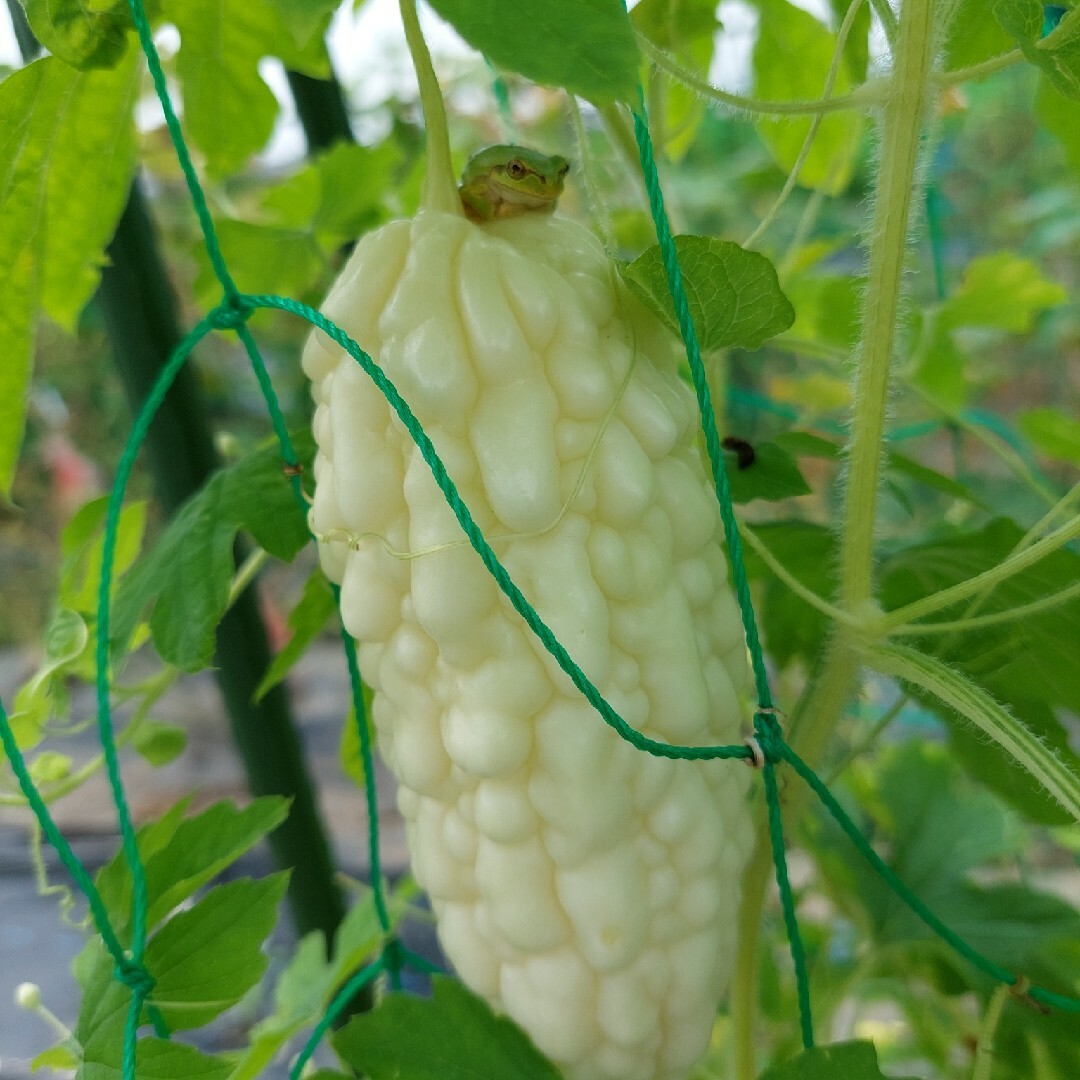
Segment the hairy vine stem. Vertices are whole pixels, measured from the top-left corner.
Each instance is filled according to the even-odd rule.
[[[873,606],[874,537],[882,450],[891,364],[895,348],[911,213],[918,197],[918,161],[923,150],[922,129],[934,89],[935,0],[904,0],[900,14],[893,65],[881,115],[881,148],[877,174],[876,201],[869,235],[868,280],[854,374],[854,406],[848,443],[840,557],[839,607],[858,618]],[[757,957],[762,907],[769,875],[770,852],[764,815],[759,815],[757,844],[748,867],[738,921],[738,942],[732,1007],[736,1080],[752,1080],[756,1073],[754,1038],[757,992]],[[793,713],[788,737],[794,749],[812,767],[816,766],[842,712],[857,690],[861,662],[858,652],[858,634],[847,622],[836,625],[821,667]],[[792,820],[801,812],[807,793],[804,788],[791,788],[786,796],[785,819]]]

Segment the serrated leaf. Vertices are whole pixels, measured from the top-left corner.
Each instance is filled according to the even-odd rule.
[[[262,197],[260,206],[264,217],[273,224],[281,227],[312,232],[323,242],[335,246],[345,239],[352,239],[371,228],[385,216],[384,202],[388,193],[398,186],[395,174],[401,163],[402,151],[393,138],[388,138],[373,148],[339,141],[293,175],[269,189]]]
[[[781,1064],[769,1067],[760,1075],[759,1080],[888,1080],[880,1070],[874,1045],[869,1042],[850,1042],[817,1047],[803,1051],[794,1058]]]
[[[431,5],[470,44],[496,64],[542,84],[562,87],[600,105],[618,99],[636,106],[639,55],[623,0],[532,0],[525,14],[515,0],[431,0]]]
[[[999,252],[974,259],[966,270],[961,285],[952,296],[941,305],[939,319],[944,326],[988,326],[1016,333],[1030,331],[1036,314],[1067,301],[1068,293],[1063,287],[1044,278],[1035,264],[1010,252]]]
[[[733,502],[740,504],[757,499],[777,501],[810,493],[811,489],[802,475],[794,458],[774,442],[761,442],[753,445],[754,458],[752,462],[741,468],[737,457],[725,453],[724,459]]]
[[[269,140],[278,111],[277,99],[259,74],[258,65],[263,56],[277,56],[289,67],[316,76],[325,74],[325,59],[318,36],[300,49],[290,29],[283,23],[276,5],[238,0],[164,0],[164,15],[180,30],[181,44],[176,63],[182,91],[186,132],[205,155],[208,170],[217,177],[236,170]]]
[[[735,243],[701,236],[682,235],[674,238],[690,311],[703,351],[733,346],[755,350],[768,338],[788,328],[794,320],[794,312],[780,288],[774,267],[763,255],[745,250]],[[633,262],[620,267],[624,279],[637,296],[678,335],[678,325],[659,246],[655,244]]]
[[[149,904],[148,925],[152,927],[173,909],[235,861],[284,820],[288,809],[287,799],[264,796],[241,809],[223,801],[190,818],[182,818],[189,800],[182,800],[157,821],[141,828],[138,833],[139,850],[145,866]],[[121,851],[98,873],[96,883],[113,921],[113,925],[122,938],[126,935],[130,921],[131,877]]]
[[[332,590],[324,574],[318,568],[307,578],[301,598],[287,618],[287,624],[292,633],[290,639],[275,657],[255,692],[254,698],[257,702],[273,687],[279,684],[310,646],[321,634],[329,621],[337,613],[337,604]]]
[[[124,1030],[132,992],[115,978],[115,963],[96,938],[78,959],[85,968],[85,990],[74,1034],[82,1049],[78,1080],[114,1080],[122,1073]],[[225,1059],[208,1055],[185,1044],[153,1038],[139,1039],[136,1048],[136,1074],[140,1080],[227,1080],[231,1066]]]
[[[836,37],[813,16],[785,0],[755,0],[762,11],[754,53],[755,96],[772,100],[817,100],[821,96],[835,49]],[[849,110],[823,116],[811,149],[799,173],[798,184],[836,196],[844,192],[852,178],[865,121],[859,110]],[[757,119],[754,124],[780,169],[788,173],[795,165],[812,120],[808,119]],[[846,65],[841,65],[832,91],[835,97],[852,87],[852,78]]]
[[[131,745],[140,756],[150,764],[156,767],[165,765],[176,759],[184,750],[187,744],[187,732],[178,726],[155,720],[146,720],[141,723]]]
[[[1063,899],[1019,885],[981,885],[974,880],[975,873],[989,862],[1016,854],[1028,844],[1028,834],[994,796],[965,782],[946,749],[913,740],[882,754],[878,769],[858,768],[855,777],[861,804],[869,816],[876,843],[891,854],[886,861],[899,878],[952,930],[978,951],[1008,969],[1027,971],[1046,947],[1075,937],[1080,927],[1080,914]],[[953,951],[905,904],[864,860],[853,855],[848,839],[841,837],[830,819],[820,840],[821,867],[848,911],[862,911],[862,921],[880,947],[932,942],[935,950],[952,961]],[[965,966],[966,975],[983,979]]]
[[[138,1041],[136,1059],[138,1080],[226,1080],[231,1075],[232,1063],[225,1057],[207,1054],[195,1048],[176,1041],[149,1037]]]
[[[325,940],[321,933],[314,932],[304,937],[278,980],[275,990],[275,1010],[252,1029],[250,1046],[236,1067],[232,1080],[256,1080],[286,1042],[305,1027],[313,1027],[321,1018],[333,995],[380,947],[384,936],[373,898],[370,894],[365,900],[350,909],[336,931],[333,960],[327,960]],[[391,925],[396,925],[406,907],[404,900],[396,893],[390,904]]]
[[[1014,38],[1027,60],[1042,70],[1049,78],[1060,93],[1071,99],[1080,99],[1080,8],[1067,11],[1052,31],[1044,37],[1044,5],[1038,0],[999,0],[994,7],[994,15],[1008,34]]]
[[[148,941],[143,963],[156,981],[153,1000],[171,1031],[199,1028],[236,1003],[262,976],[269,960],[261,948],[277,921],[277,912],[288,882],[288,874],[282,873],[260,880],[243,879],[212,888],[193,906],[176,914]]]
[[[97,611],[104,537],[103,528],[109,501],[108,495],[84,504],[65,528],[61,540],[63,560],[58,598],[64,605],[82,614],[91,615]],[[147,505],[144,500],[126,504],[121,511],[114,552],[112,596],[116,595],[120,580],[138,556],[145,527]]]
[[[344,1061],[374,1080],[492,1080],[559,1080],[558,1070],[543,1058],[527,1037],[510,1019],[496,1016],[485,1002],[451,978],[436,976],[432,979],[433,993],[429,1000],[395,992],[386,996],[375,1011],[357,1016],[333,1038],[334,1046]]]
[[[307,523],[282,472],[280,453],[275,443],[214,474],[202,489],[182,506],[154,547],[126,577],[118,594],[109,636],[116,645],[127,641],[147,606],[153,604],[149,625],[160,656],[185,671],[196,671],[208,665],[214,652],[216,628],[226,609],[234,566],[234,540],[241,528],[249,532],[268,553],[288,562],[308,541]],[[309,437],[297,438],[297,451],[305,456],[310,446]]]
[[[97,285],[104,249],[120,214],[134,168],[133,111],[137,69],[133,55],[112,71],[77,72],[54,57],[38,60],[0,82],[0,260],[0,413],[0,495],[8,496],[22,435],[33,352],[35,319],[40,306],[69,329]]]
[[[114,0],[107,4],[89,2],[85,0],[21,0],[25,9],[27,20],[39,41],[48,51],[75,69],[113,68],[125,54],[131,23],[127,0]]]

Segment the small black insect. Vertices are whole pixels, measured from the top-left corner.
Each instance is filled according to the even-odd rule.
[[[756,461],[756,453],[751,443],[738,437],[728,436],[721,439],[721,446],[726,450],[732,451],[736,454],[738,470],[742,471],[750,467]]]

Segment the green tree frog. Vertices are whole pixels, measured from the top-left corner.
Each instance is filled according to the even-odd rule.
[[[463,172],[459,191],[464,211],[469,219],[476,222],[518,216],[530,212],[551,213],[563,189],[564,179],[571,165],[559,155],[549,156],[524,147],[508,145],[495,145],[482,150],[469,161]]]

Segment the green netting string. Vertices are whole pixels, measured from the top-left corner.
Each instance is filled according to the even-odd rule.
[[[506,82],[491,60],[485,56],[484,60],[492,77],[492,91],[497,107],[502,125],[508,142],[512,143],[516,142],[517,131],[512,112],[508,87]]]
[[[983,957],[939,921],[882,862],[820,780],[784,742],[771,701],[716,431],[709,392],[664,208],[643,107],[635,117],[635,129],[658,236],[694,380],[714,482],[724,521],[736,586],[755,670],[760,705],[755,715],[756,746],[684,747],[648,739],[629,726],[597,691],[516,586],[487,543],[418,421],[386,375],[348,335],[318,312],[289,298],[238,294],[217,244],[208,208],[167,95],[164,78],[140,0],[129,0],[136,26],[225,299],[222,304],[197,325],[172,354],[140,412],[120,464],[106,522],[99,613],[100,644],[98,655],[99,720],[107,760],[116,758],[109,717],[107,648],[110,589],[120,508],[135,455],[171,383],[197,343],[212,330],[236,329],[249,355],[271,416],[294,493],[303,501],[298,468],[272,384],[245,322],[258,307],[282,310],[301,317],[333,339],[359,363],[405,424],[469,541],[511,603],[601,717],[632,745],[657,756],[689,760],[762,758],[775,867],[796,972],[804,1044],[813,1043],[805,963],[786,866],[774,766],[784,760],[795,768],[890,887],[937,933],[986,974],[1014,986],[1021,980]],[[145,882],[117,768],[109,767],[122,827],[126,816],[125,851],[135,878],[143,881],[133,913],[133,937],[140,947],[117,960],[117,976],[134,988],[125,1032],[124,1078],[133,1080],[138,1018],[153,981],[141,966],[140,933],[145,940]],[[404,963],[431,967],[390,938],[379,961],[362,970],[342,987],[307,1045],[297,1075],[318,1042],[355,993],[383,970],[399,971]],[[0,730],[6,752],[46,835],[61,855],[79,863],[53,823],[26,770],[5,713],[0,706]],[[1025,992],[1034,1000],[1079,1012],[1080,1001],[1033,986]],[[374,776],[361,693],[356,703],[366,777]],[[375,841],[372,863],[378,865],[378,821],[373,782],[368,784],[370,830]],[[354,644],[345,634],[354,697],[360,687]],[[94,886],[84,871],[72,874],[94,908]],[[99,927],[107,946],[116,939],[106,918]],[[379,920],[386,930],[390,921],[382,896]]]
[[[716,425],[709,385],[683,282],[676,249],[664,203],[648,124],[643,89],[638,85],[638,107],[634,114],[634,130],[651,212],[667,280],[697,398],[700,420],[729,554],[732,577],[754,675],[758,704],[754,727],[759,740],[774,743],[780,736],[742,552],[742,546]],[[772,856],[796,980],[801,1034],[804,1047],[814,1046],[811,1005],[804,950],[788,875],[783,834],[782,812],[775,775],[775,755],[766,754],[763,775]]]

